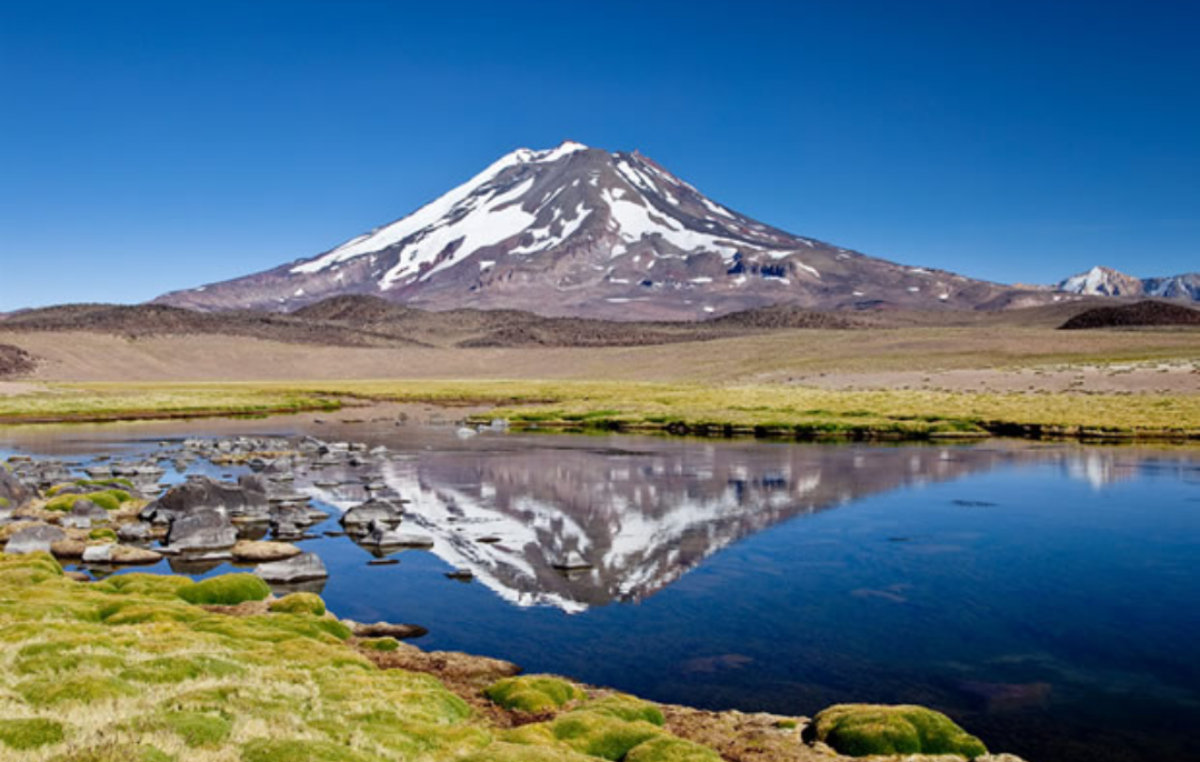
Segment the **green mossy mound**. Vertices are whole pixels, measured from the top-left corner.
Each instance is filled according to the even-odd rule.
[[[17,684],[14,690],[32,707],[46,707],[67,704],[85,704],[90,706],[135,696],[137,692],[132,684],[113,676],[86,672],[72,675],[59,674],[49,677],[36,677]]]
[[[560,678],[543,675],[530,675],[502,679],[485,689],[484,694],[489,700],[506,709],[534,713],[558,709],[571,701],[584,699],[584,692],[575,685]]]
[[[585,711],[577,711],[560,716],[549,725],[554,738],[577,752],[615,762],[624,758],[632,749],[645,742],[658,737],[664,732],[657,726],[641,720],[628,722],[612,716]]]
[[[175,683],[207,677],[221,678],[240,675],[246,672],[243,668],[229,661],[205,655],[194,655],[190,656],[174,656],[145,660],[132,665],[121,672],[121,678],[133,682],[154,684]]]
[[[126,495],[125,500],[129,499],[129,492],[136,488],[130,479],[113,477],[106,479],[81,479],[53,486],[47,492],[47,496],[52,497],[56,496],[66,489],[77,487],[86,488],[94,488],[95,491],[118,490]]]
[[[665,736],[649,740],[633,748],[624,758],[623,762],[722,762],[720,756],[711,749],[679,738]]]
[[[567,750],[554,747],[543,747],[504,742],[494,742],[479,752],[466,758],[463,762],[595,762],[595,758],[590,757]]]
[[[195,748],[220,744],[230,736],[233,724],[228,718],[219,713],[212,713],[188,711],[167,713],[161,720],[162,725],[180,737],[187,746]]]
[[[131,500],[130,494],[122,490],[112,489],[84,494],[61,494],[50,499],[45,506],[45,510],[57,512],[68,512],[73,509],[77,501],[86,499],[107,511],[114,511],[119,510],[122,504]]]
[[[262,601],[270,595],[270,588],[262,579],[252,574],[244,573],[236,573],[214,577],[182,587],[177,591],[178,597],[189,603],[197,605],[235,605],[249,601]]]
[[[626,721],[644,721],[661,727],[665,721],[661,710],[655,705],[625,694],[612,694],[596,701],[590,702],[583,708],[588,712],[607,715]]]
[[[326,612],[325,602],[316,594],[302,592],[289,594],[271,603],[269,609],[273,612],[299,614],[310,614],[316,616],[323,616]]]
[[[910,705],[884,705],[846,704],[831,707],[818,714],[814,721],[815,737],[842,754],[855,757],[897,754],[956,754],[971,759],[988,753],[987,749],[979,739],[967,733],[945,715],[923,707]]]
[[[177,762],[176,758],[151,745],[107,742],[102,745],[85,749],[73,750],[51,758],[50,762]]]
[[[177,600],[179,591],[194,584],[192,580],[185,576],[151,574],[147,573],[132,573],[114,576],[99,582],[92,583],[91,588],[100,592],[145,597],[171,601]]]
[[[19,750],[26,750],[59,743],[63,740],[64,736],[63,726],[57,721],[35,718],[33,719],[0,719],[0,745]]]
[[[359,641],[362,647],[377,651],[386,652],[391,652],[395,651],[399,648],[400,644],[397,639],[390,637],[381,637]]]
[[[113,542],[116,542],[118,538],[116,532],[109,528],[97,528],[91,530],[88,535],[90,540],[100,541],[101,540]]]
[[[245,745],[242,750],[242,762],[280,762],[284,760],[291,762],[376,762],[379,758],[361,753],[345,746],[328,742],[296,739],[292,740],[258,739]]]

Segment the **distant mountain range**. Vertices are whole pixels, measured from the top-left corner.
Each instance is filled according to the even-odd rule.
[[[400,220],[354,238],[325,253],[245,277],[164,295],[157,302],[203,310],[252,308],[291,311],[338,294],[372,294],[410,306],[441,310],[465,307],[527,310],[544,315],[636,319],[700,319],[779,303],[814,309],[936,309],[1010,306],[1023,292],[940,270],[901,265],[772,227],[721,206],[643,154],[600,150],[567,141],[551,151],[520,149],[503,157],[471,180]],[[1048,301],[1043,294],[1024,292],[1034,304]]]
[[[1096,296],[1154,297],[1200,301],[1200,273],[1191,273],[1164,277],[1138,278],[1107,267],[1097,266],[1086,272],[1070,277],[1056,285],[1057,290],[1067,293]]]

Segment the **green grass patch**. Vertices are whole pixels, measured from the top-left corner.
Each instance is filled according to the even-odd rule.
[[[970,759],[986,754],[988,750],[979,739],[968,734],[945,715],[923,707],[908,705],[887,706],[877,705],[847,704],[831,707],[819,713],[815,719],[816,738],[826,743],[840,753],[852,757],[898,754],[958,754]]]
[[[244,602],[265,600],[270,594],[270,588],[262,579],[252,574],[244,573],[235,573],[209,578],[180,588],[177,592],[178,597],[189,603],[200,605],[236,605]]]
[[[485,689],[484,693],[487,698],[505,709],[535,713],[559,708],[571,701],[584,699],[584,692],[574,684],[560,678],[543,675],[528,675],[502,679]]]
[[[271,602],[269,610],[273,612],[299,614],[310,614],[316,616],[323,616],[326,612],[326,607],[324,602],[317,594],[300,592],[286,595],[278,600]]]
[[[39,718],[30,719],[0,719],[0,744],[16,750],[27,750],[60,743],[64,737],[64,730],[62,724],[56,721]]]

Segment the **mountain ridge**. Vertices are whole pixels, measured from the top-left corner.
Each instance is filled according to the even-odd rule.
[[[1180,299],[1200,302],[1200,273],[1185,273],[1169,276],[1139,278],[1107,266],[1095,266],[1089,270],[1060,281],[1054,287],[1058,292],[1094,296],[1143,296],[1170,299]]]

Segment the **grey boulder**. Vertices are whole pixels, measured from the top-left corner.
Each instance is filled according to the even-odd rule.
[[[237,531],[223,511],[207,510],[202,512],[175,519],[171,524],[166,538],[168,548],[179,551],[201,551],[227,549],[232,547],[237,542]]]
[[[285,560],[261,564],[255,568],[255,573],[266,582],[286,584],[328,578],[327,569],[319,557],[314,553],[309,552]]]

